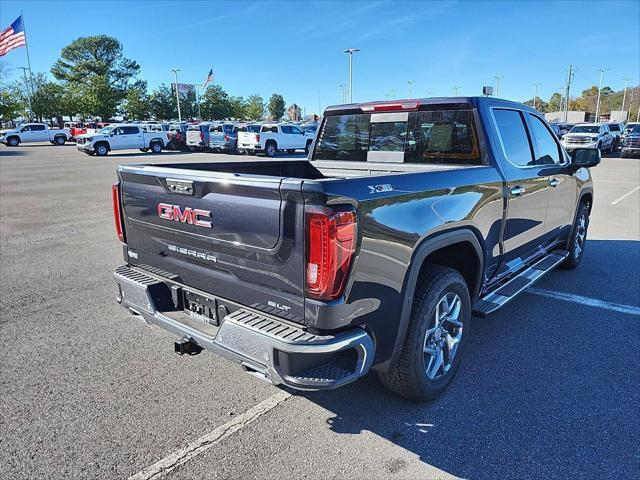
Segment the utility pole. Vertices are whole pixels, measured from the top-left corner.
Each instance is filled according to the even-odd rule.
[[[385,94],[387,102],[389,100],[390,96],[390,95],[388,92],[387,94]]]
[[[538,86],[543,85],[540,83],[535,83],[531,85],[535,86],[534,87],[534,91],[533,106],[534,109],[538,109],[536,107],[536,103],[538,88]]]
[[[409,99],[412,99],[412,89],[413,85],[415,82],[415,80],[411,80],[406,83],[408,83],[409,91]]]
[[[177,73],[182,70],[178,69],[171,69],[171,71],[173,71],[175,79],[175,86],[176,96],[178,115],[178,119],[180,123],[181,121],[181,114],[178,87],[178,80]]]
[[[391,92],[391,98],[394,99],[395,99],[395,96],[397,92],[397,89],[392,89]]]
[[[352,65],[353,53],[361,51],[359,49],[355,48],[350,48],[343,51],[349,55],[349,103],[353,103],[353,92],[352,71]]]
[[[595,122],[599,122],[600,102],[602,85],[603,75],[605,71],[610,70],[610,69],[601,68],[598,70],[600,73],[600,77],[598,91],[596,110],[595,118]]]
[[[27,94],[28,103],[29,109],[29,116],[30,116],[29,120],[32,120],[34,116],[31,100],[31,93],[26,73],[30,69],[26,67],[19,67],[23,72],[24,77],[25,87]]]
[[[458,86],[455,86],[452,88],[454,92],[454,96],[457,97],[458,95],[458,90],[462,87]]]
[[[497,74],[492,78],[496,79],[496,92],[495,97],[499,97],[499,93],[500,79],[504,78],[504,76],[499,74]]]
[[[625,84],[623,98],[621,110],[622,111],[624,112],[625,103],[626,99],[626,93],[628,85],[628,81],[632,79],[632,77],[628,77],[623,79],[625,82]],[[624,121],[627,121],[628,117],[628,111],[626,116],[625,114],[625,118]]]
[[[569,105],[570,97],[570,88],[573,77],[573,74],[572,65],[570,65],[568,71],[566,86],[565,101],[565,106],[564,121],[567,122],[568,116]]]

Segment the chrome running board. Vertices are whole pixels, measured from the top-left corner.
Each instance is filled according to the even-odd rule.
[[[569,253],[567,251],[555,250],[543,258],[521,272],[507,282],[499,286],[494,290],[475,302],[472,314],[479,317],[486,317],[487,315],[496,311],[513,299],[566,259]]]

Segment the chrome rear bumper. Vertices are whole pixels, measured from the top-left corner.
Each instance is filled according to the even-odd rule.
[[[247,372],[274,384],[283,384],[296,389],[307,390],[320,390],[336,388],[356,380],[367,373],[372,364],[375,346],[371,336],[363,329],[357,328],[334,335],[317,335],[307,332],[298,325],[245,308],[236,309],[221,319],[219,327],[202,324],[202,328],[186,314],[181,311],[159,311],[156,304],[169,304],[160,297],[170,295],[172,281],[129,266],[121,266],[113,273],[119,288],[118,302],[132,313],[143,318],[148,323],[155,324],[215,353],[240,363]]]

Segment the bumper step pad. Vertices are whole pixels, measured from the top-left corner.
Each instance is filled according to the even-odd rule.
[[[486,317],[487,315],[496,311],[521,293],[566,259],[569,252],[557,250],[550,253],[546,256],[521,272],[507,282],[497,288],[480,299],[474,304],[473,315],[480,317]]]

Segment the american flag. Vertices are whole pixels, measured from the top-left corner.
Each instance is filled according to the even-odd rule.
[[[203,86],[205,89],[209,82],[213,81],[214,76],[213,71],[213,69],[210,69],[210,71]]]
[[[4,56],[12,49],[26,45],[26,40],[22,15],[21,15],[8,27],[0,33],[0,56]]]

